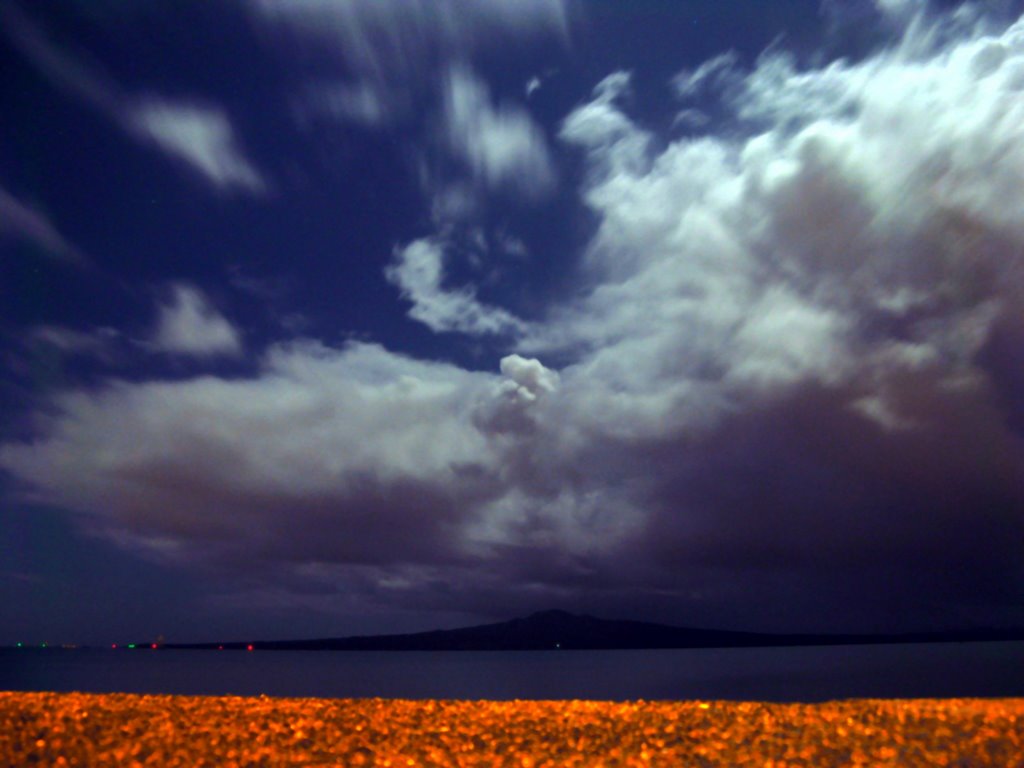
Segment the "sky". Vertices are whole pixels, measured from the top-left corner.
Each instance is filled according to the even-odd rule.
[[[128,3],[111,0],[1,0],[0,30],[0,643],[310,637],[410,631],[496,621],[548,608],[689,626],[772,631],[890,631],[1024,625],[1024,2],[908,0],[207,0]]]

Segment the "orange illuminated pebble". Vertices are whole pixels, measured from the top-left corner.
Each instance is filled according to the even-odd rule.
[[[0,692],[0,765],[159,765],[165,768],[190,768],[196,765],[306,765],[453,766],[506,765],[529,768],[553,765],[655,767],[698,765],[713,768],[748,765],[797,768],[845,765],[929,768],[936,765],[1017,766],[1024,747],[1024,699],[887,701],[859,700],[804,704],[748,702],[451,701],[291,699]]]

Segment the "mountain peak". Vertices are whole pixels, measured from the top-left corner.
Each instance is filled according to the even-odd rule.
[[[579,619],[584,617],[559,609],[549,609],[533,613],[523,619],[527,621],[548,620],[554,620]]]

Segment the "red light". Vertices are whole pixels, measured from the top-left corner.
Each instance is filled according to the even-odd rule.
[[[251,651],[250,652],[254,650],[254,646],[252,644],[248,644],[247,647],[247,651]]]
[[[154,644],[151,644],[151,649],[157,649],[157,647],[158,647],[156,643],[152,643]]]
[[[113,643],[111,646],[112,649],[117,649],[117,647],[118,647],[116,643]]]
[[[223,645],[219,645],[218,648],[218,650],[223,650],[224,648],[224,646]]]

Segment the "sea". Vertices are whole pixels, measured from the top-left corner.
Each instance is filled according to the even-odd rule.
[[[192,650],[0,649],[0,690],[286,697],[499,700],[748,700],[809,702],[852,698],[987,697],[1024,697],[1024,642],[992,642],[729,649],[467,652],[207,651]]]

